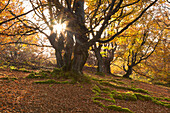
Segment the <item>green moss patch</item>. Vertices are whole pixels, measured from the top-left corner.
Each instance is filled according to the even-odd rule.
[[[12,80],[13,81],[19,79],[15,77],[10,77],[6,76],[8,77],[1,77],[0,79],[5,80]]]
[[[108,105],[110,106],[106,106],[106,108],[116,111],[121,111],[123,112],[134,113],[131,111],[127,108],[123,108],[120,106],[112,105]]]
[[[95,75],[103,76],[104,78],[105,74],[106,73],[101,72],[96,72]]]
[[[147,95],[143,95],[139,93],[135,93],[135,95],[139,100],[146,101],[152,101],[153,99],[151,96]]]
[[[103,100],[108,101],[114,103],[115,103],[115,100],[114,99],[110,99],[101,97],[93,97],[93,100]]]
[[[123,108],[120,106],[112,105],[106,106],[101,102],[97,100],[106,100],[104,98],[100,98],[96,97],[97,98],[93,98],[93,102],[97,104],[102,107],[112,110],[117,111],[122,111],[123,112],[134,113],[127,108]]]
[[[101,82],[99,83],[106,86],[110,86],[115,88],[128,90],[137,92],[149,94],[150,93],[146,90],[138,88],[136,88],[124,87],[119,85],[115,85],[108,82]]]
[[[111,80],[109,81],[114,82],[118,84],[126,84],[124,82],[116,80]]]
[[[36,75],[35,73],[32,73],[27,76],[25,77],[30,79],[39,78],[44,78],[44,77],[40,75]]]
[[[51,73],[52,76],[55,77],[59,77],[60,73],[61,75],[62,70],[58,68],[54,68],[52,72]]]
[[[70,82],[68,81],[56,81],[52,79],[48,79],[48,80],[39,81],[35,81],[34,83],[41,84],[68,84]]]

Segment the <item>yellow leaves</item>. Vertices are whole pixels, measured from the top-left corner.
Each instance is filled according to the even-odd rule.
[[[165,0],[161,0],[159,1],[161,4],[167,2]]]

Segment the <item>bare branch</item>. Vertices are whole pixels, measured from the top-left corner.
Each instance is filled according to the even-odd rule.
[[[31,45],[39,47],[53,47],[49,45],[43,45],[35,44],[24,42],[9,42],[7,43],[0,43],[0,45],[4,45],[15,44],[22,44]]]

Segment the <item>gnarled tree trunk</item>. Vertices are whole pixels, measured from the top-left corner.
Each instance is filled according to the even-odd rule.
[[[64,58],[64,69],[63,67],[64,71],[71,71],[71,66],[72,60],[71,62],[72,58],[71,60],[72,55],[74,42],[73,38],[73,34],[69,31],[68,30],[67,35],[66,44]]]
[[[72,71],[82,74],[82,70],[84,66],[84,64],[85,64],[88,57],[88,49],[86,50],[82,48],[84,47],[78,44],[76,44],[74,52],[74,56],[72,64]]]
[[[130,78],[130,74],[131,76],[133,69],[132,71],[133,67],[132,66],[128,66],[128,70],[127,68],[126,73],[127,74],[123,75],[123,77],[128,78]]]
[[[52,33],[48,38],[51,44],[55,50],[55,52],[57,63],[57,67],[61,68],[62,67],[64,63],[63,64],[62,51],[64,47],[63,39],[64,40],[62,35],[60,36],[58,40],[57,39],[57,34],[56,33]]]
[[[76,32],[77,32],[75,36],[76,43],[75,45],[74,52],[74,56],[72,64],[72,71],[76,72],[81,74],[82,72],[82,68],[83,70],[84,65],[86,62],[88,55],[88,47],[85,47],[84,44],[87,43],[88,39],[85,33],[86,32],[85,21],[84,5],[84,0],[80,0],[82,1],[77,1],[75,6],[76,6],[75,14],[76,14],[78,23],[78,27],[79,27]],[[77,24],[77,22],[73,23],[76,24]]]

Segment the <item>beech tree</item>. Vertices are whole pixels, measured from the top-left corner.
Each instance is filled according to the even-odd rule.
[[[115,44],[111,43],[107,44],[105,44],[103,45],[99,44],[98,48],[96,44],[95,44],[93,48],[93,50],[97,59],[98,63],[97,73],[98,72],[108,73],[111,74],[111,70],[110,67],[111,63],[113,60],[115,56],[114,55],[114,54],[116,50],[117,46],[116,42]]]
[[[13,17],[9,19],[0,22],[0,26],[1,26],[11,21],[15,20],[21,22],[19,29],[16,29],[21,32],[7,33],[1,32],[2,35],[31,35],[37,33],[41,33],[45,35],[50,42],[52,46],[55,50],[57,61],[58,66],[62,68],[67,71],[73,71],[82,74],[82,69],[87,59],[88,55],[88,49],[97,42],[103,43],[107,43],[111,41],[122,33],[126,30],[133,24],[140,19],[145,12],[159,0],[149,0],[145,1],[141,0],[86,0],[29,0],[33,8],[26,12],[18,15],[11,11]],[[114,24],[119,26],[112,27],[110,36],[103,39],[102,35],[107,28]],[[25,19],[24,16],[32,12],[37,16],[35,18],[36,22],[31,20]],[[65,31],[60,32],[56,33],[62,28],[55,28],[57,23],[63,24],[67,25]],[[46,34],[45,30],[50,30],[50,34]],[[88,7],[85,10],[85,1]]]

